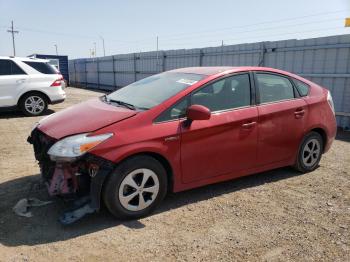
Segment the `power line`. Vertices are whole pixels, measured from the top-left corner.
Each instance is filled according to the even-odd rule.
[[[285,33],[281,33],[264,35],[247,37],[240,37],[236,38],[224,39],[226,45],[232,45],[232,43],[230,44],[227,43],[227,41],[237,40],[248,39],[256,38],[260,37],[264,37],[264,41],[268,41],[265,39],[268,37],[275,36],[277,37],[287,35],[302,33],[310,33],[324,31],[328,30],[343,29],[343,27],[329,27],[331,28],[326,28],[315,30],[316,29],[301,31],[291,32]],[[212,40],[214,41],[210,41],[202,42],[202,46],[203,44],[214,43],[218,43],[218,40]],[[181,46],[188,45],[188,43],[184,43],[182,44],[178,44],[174,46]],[[241,41],[240,41],[241,43],[243,42]]]
[[[349,10],[339,10],[337,11],[325,12],[314,14],[302,16],[288,18],[286,19],[275,20],[263,21],[262,22],[243,25],[239,25],[230,27],[220,28],[210,30],[206,30],[193,32],[184,33],[159,36],[160,39],[171,39],[175,36],[187,35],[191,35],[191,36],[200,34],[205,33],[212,32],[225,31],[237,28],[243,28],[262,25],[266,24],[275,23],[281,23],[283,22],[297,20],[311,17],[315,17],[319,16],[328,15],[347,12]],[[144,38],[132,42],[138,42],[144,40],[148,40],[149,42],[153,42],[153,38]]]
[[[325,23],[323,22],[338,21],[339,20],[343,21],[343,18],[335,18],[336,19],[317,20],[319,21],[306,22],[297,24],[287,25],[283,25],[265,28],[254,29],[250,30],[238,31],[231,32],[234,33],[238,33],[240,34],[254,32],[266,31],[275,29],[286,28],[295,27],[312,24]],[[199,38],[201,36],[196,36],[198,37],[182,38],[178,38],[170,40],[164,40],[164,42],[175,41],[185,39]],[[209,36],[204,36],[207,37]]]
[[[13,55],[16,56],[15,45],[15,39],[14,34],[19,33],[19,31],[15,31],[14,28],[13,21],[11,21],[11,29],[10,29],[6,31],[12,34],[13,51]]]
[[[299,27],[305,25],[311,24],[315,24],[332,21],[343,20],[343,18],[336,18],[332,19],[320,20],[309,22],[305,22],[297,24],[287,25],[282,25],[271,27],[265,28],[261,28],[249,30],[245,30],[230,32],[233,34],[243,34],[253,32],[258,32],[271,30],[276,29],[281,29],[295,27]],[[171,40],[165,39],[161,41],[165,43],[171,42],[171,43],[179,41],[185,39],[200,38],[198,37],[193,37],[187,38],[189,37],[182,37],[184,38],[179,38]],[[223,40],[228,40],[226,39],[221,37],[223,36],[219,34],[219,38]],[[127,44],[118,45],[122,47],[127,45]],[[187,45],[189,42],[185,43],[182,43],[182,45]],[[145,46],[153,46],[153,44],[148,44]],[[216,42],[219,40],[214,40],[210,42]],[[138,44],[141,42],[137,42],[134,44]],[[133,44],[129,44],[128,45],[132,45]],[[239,38],[242,39],[242,37]],[[206,36],[209,37],[211,36]]]
[[[314,17],[325,15],[335,14],[338,13],[346,12],[349,10],[339,10],[337,11],[325,12],[314,14],[289,18],[285,19],[276,20],[262,21],[262,22],[236,26],[215,29],[184,33],[178,34],[174,34],[159,36],[159,38],[163,40],[172,38],[177,36],[186,35],[191,35],[191,36],[209,32],[214,32],[231,30],[237,28],[243,28],[272,23],[279,23],[287,21],[291,21],[305,18]],[[37,29],[25,27],[18,27],[21,31],[25,31],[39,33],[65,36],[77,38],[91,38],[95,39],[99,36],[88,35],[84,35],[58,32],[48,31]],[[150,37],[131,41],[127,41],[115,40],[111,39],[110,41],[115,42],[122,43],[126,45],[129,44],[136,44],[141,41],[145,43],[147,39],[149,43],[154,41],[154,39]]]
[[[281,22],[297,20],[305,18],[321,16],[326,15],[334,14],[339,13],[347,12],[350,10],[337,10],[339,11],[326,12],[308,15],[303,16],[293,17],[285,19],[275,20],[270,20],[257,23],[248,24],[244,25],[239,25],[230,27],[214,29],[210,30],[198,31],[190,33],[184,33],[173,35],[168,35],[170,36],[194,34],[198,34],[207,32],[211,32],[224,31],[236,28],[242,28],[254,26],[267,24],[274,23],[281,23]],[[165,34],[162,38],[165,36],[166,38],[166,35]]]

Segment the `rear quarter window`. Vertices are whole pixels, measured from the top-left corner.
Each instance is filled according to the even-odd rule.
[[[50,64],[42,62],[22,61],[26,64],[30,66],[41,73],[46,74],[57,74],[57,72]]]
[[[293,79],[293,81],[295,84],[295,85],[297,88],[300,95],[301,96],[307,96],[309,92],[309,85],[308,85],[301,81],[296,79]]]

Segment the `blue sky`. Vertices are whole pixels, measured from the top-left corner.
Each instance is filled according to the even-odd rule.
[[[58,1],[38,0],[0,0],[0,55],[12,55],[12,44],[11,35],[6,31],[14,19],[15,28],[21,32],[16,35],[16,50],[18,56],[26,56],[33,53],[55,54],[55,49],[54,45],[57,44],[59,54],[69,55],[69,58],[88,57],[96,42],[97,56],[102,56],[102,42],[99,36],[105,38],[106,55],[156,50],[156,37],[159,36],[159,49],[177,49],[199,47],[216,46],[221,45],[222,39],[225,45],[250,42],[313,37],[342,34],[350,34],[350,28],[344,28],[344,17],[350,17],[350,0],[266,0],[262,1],[256,0],[233,1],[225,0],[208,1],[204,0],[178,0],[174,1],[156,0],[139,1],[133,0],[115,1],[65,0]]]

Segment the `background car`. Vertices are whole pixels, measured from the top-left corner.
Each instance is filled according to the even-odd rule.
[[[66,96],[64,91],[65,83],[61,74],[45,60],[33,58],[7,57],[0,57],[0,109],[20,109],[25,115],[34,116],[43,114],[46,110],[49,104],[53,104],[63,102]]]
[[[59,112],[39,122],[28,140],[34,145],[35,155],[41,168],[44,179],[48,182],[50,195],[71,195],[78,192],[89,195],[91,202],[78,211],[67,213],[62,219],[62,223],[70,223],[85,214],[98,210],[101,198],[114,216],[125,218],[135,218],[146,215],[160,203],[167,191],[180,191],[285,166],[293,166],[302,173],[316,169],[322,156],[330,147],[336,135],[336,124],[332,99],[328,90],[296,75],[276,69],[259,67],[199,67],[173,70],[143,79],[100,98],[88,101]]]

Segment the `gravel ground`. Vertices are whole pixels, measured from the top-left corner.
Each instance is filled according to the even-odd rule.
[[[33,209],[33,218],[18,217],[12,212],[12,208],[19,199],[26,197],[37,197],[43,200],[49,199],[38,176],[39,170],[34,158],[32,148],[26,141],[32,125],[42,117],[24,117],[18,113],[0,113],[0,261],[97,261],[142,261],[146,260],[159,261],[224,261],[228,260],[273,261],[350,261],[350,134],[340,133],[329,152],[323,156],[320,166],[316,171],[302,175],[289,168],[280,169],[193,190],[169,195],[155,214],[143,219],[125,222],[116,220],[105,210],[97,214],[92,215],[69,227],[63,227],[57,221],[57,217],[67,207],[61,201],[42,207]],[[91,97],[99,96],[101,93],[72,88],[67,88],[68,98],[64,103],[52,106],[52,110],[56,111]]]

